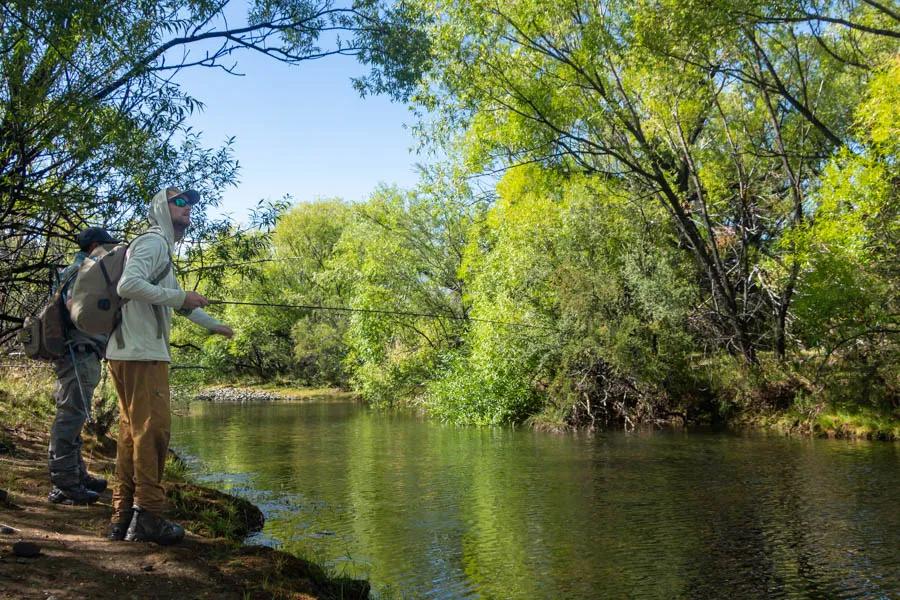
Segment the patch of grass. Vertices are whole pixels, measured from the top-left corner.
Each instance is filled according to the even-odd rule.
[[[24,428],[43,430],[48,430],[54,418],[56,409],[54,396],[56,385],[56,376],[50,363],[32,361],[22,363],[18,366],[6,368],[0,372],[0,425],[12,429]],[[96,441],[107,450],[113,449],[109,445],[114,441],[115,427],[118,414],[116,393],[113,385],[107,382],[107,375],[104,367],[101,383],[94,392],[92,413],[93,421],[85,424],[83,435]]]
[[[370,586],[366,581],[335,577],[319,566],[309,561],[284,552],[261,546],[248,546],[236,551],[226,567],[233,573],[243,575],[239,578],[251,583],[244,591],[245,596],[253,598],[292,598],[313,596],[317,598],[349,600],[369,598]]]
[[[184,483],[188,481],[189,475],[187,464],[176,454],[170,450],[164,469],[164,476],[166,481]]]
[[[827,410],[817,416],[813,425],[815,432],[833,437],[839,437],[886,440],[900,440],[900,415],[887,415],[865,407],[850,408],[839,408]]]
[[[525,425],[539,431],[557,433],[572,429],[572,425],[569,423],[567,411],[549,402],[540,413],[530,416],[525,421]]]
[[[823,402],[818,403],[806,398],[800,398],[788,410],[757,415],[749,420],[749,424],[775,430],[788,434],[846,439],[860,439],[894,441],[900,440],[900,415],[879,411],[869,407],[849,406],[830,406]]]
[[[165,468],[165,484],[170,505],[171,516],[186,523],[189,529],[207,537],[224,538],[238,543],[251,532],[263,527],[264,518],[258,508],[245,500],[192,483],[187,465],[171,450]]]
[[[208,537],[224,538],[240,543],[250,532],[261,529],[264,519],[258,508],[245,500],[207,488],[189,483],[166,483],[171,516],[184,523],[193,531]]]
[[[35,363],[24,363],[19,367],[5,367],[0,373],[0,425],[10,428],[20,428],[26,425],[30,427],[48,425],[56,412],[53,397],[56,378],[50,364],[33,362]]]

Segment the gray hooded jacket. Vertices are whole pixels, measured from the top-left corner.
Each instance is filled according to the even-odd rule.
[[[172,309],[181,308],[186,295],[172,270],[156,285],[149,282],[164,270],[174,251],[175,237],[165,189],[153,196],[149,213],[150,234],[140,236],[130,245],[126,255],[126,264],[116,290],[120,296],[130,300],[123,307],[120,326],[125,346],[120,347],[116,341],[116,330],[110,337],[106,355],[110,360],[170,361],[169,342]],[[194,310],[187,316],[190,320],[208,329],[222,324],[199,308]],[[158,337],[158,324],[152,305],[162,306],[162,336]]]

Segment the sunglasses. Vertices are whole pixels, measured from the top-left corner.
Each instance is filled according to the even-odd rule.
[[[182,208],[186,206],[191,206],[198,203],[200,196],[196,190],[188,190],[181,192],[176,188],[167,188],[167,193],[175,193],[177,194],[167,201],[176,205],[175,206]]]

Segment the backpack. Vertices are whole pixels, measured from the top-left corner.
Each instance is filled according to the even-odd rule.
[[[77,276],[77,271],[73,271],[65,280],[61,281],[57,289],[38,314],[25,319],[22,328],[18,333],[18,340],[22,345],[25,355],[29,358],[37,360],[57,360],[65,356],[67,350],[68,332],[72,325],[68,311],[63,300],[63,294],[67,286]]]
[[[129,300],[120,297],[117,292],[117,286],[124,270],[129,244],[120,244],[113,247],[98,246],[83,262],[74,283],[70,313],[71,319],[77,329],[91,335],[111,335],[115,330],[117,342],[120,348],[124,346],[121,330],[118,326],[122,317],[122,308]],[[172,268],[171,258],[163,270],[149,282],[154,285],[158,284]],[[153,308],[160,336],[163,328],[162,310],[154,304]],[[145,232],[132,240],[131,245],[140,237],[155,232]]]

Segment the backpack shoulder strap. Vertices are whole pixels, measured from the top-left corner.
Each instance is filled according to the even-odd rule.
[[[160,273],[155,277],[149,280],[152,284],[156,285],[168,274],[172,267],[172,261],[171,254],[167,252],[168,258],[169,259],[167,263]],[[135,237],[128,245],[131,246],[141,237],[152,234],[162,238],[165,243],[168,251],[168,242],[162,234],[156,231],[147,230]]]
[[[152,305],[152,307],[157,324],[157,339],[161,339],[163,336],[164,323],[162,309],[159,305]],[[159,283],[172,269],[172,261],[170,257],[166,265],[160,273],[155,278],[151,280],[151,283],[155,285]]]
[[[61,297],[64,296],[68,286],[72,284],[76,278],[79,272],[79,269],[74,269],[69,273],[65,277],[61,279],[56,291],[56,294],[60,295]]]
[[[158,305],[151,305],[157,325],[157,339],[163,338],[164,322],[162,307]],[[156,276],[149,280],[152,285],[158,285],[168,274],[172,269],[173,263],[170,254],[168,260],[165,266]],[[155,231],[145,231],[134,238],[129,245],[131,245],[139,238],[148,234],[155,234],[162,238],[166,243],[168,248],[168,243],[164,236]],[[116,327],[116,340],[119,348],[124,347],[124,339],[121,331],[121,327]]]
[[[165,266],[158,275],[150,280],[150,283],[157,285],[162,281],[171,270],[172,268],[172,262],[171,257]]]

